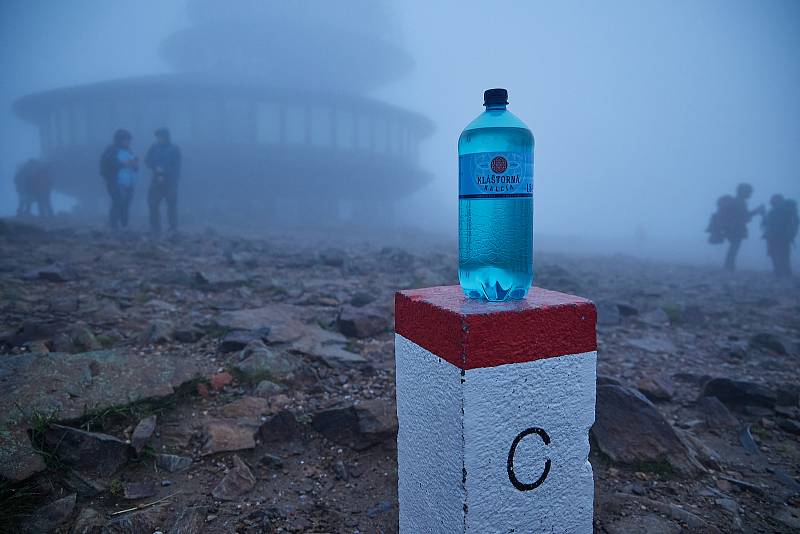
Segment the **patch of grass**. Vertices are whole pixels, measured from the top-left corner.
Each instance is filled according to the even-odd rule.
[[[45,412],[34,407],[29,418],[30,421],[31,431],[38,434],[44,433],[50,424],[56,423],[58,420],[58,414],[59,412],[58,407],[50,412]]]
[[[23,521],[31,515],[38,506],[38,501],[42,496],[37,490],[36,486],[32,483],[24,483],[15,485],[5,481],[0,481],[0,534],[9,534],[19,532],[19,528]]]
[[[131,463],[135,463],[140,464],[149,461],[154,461],[156,456],[157,452],[151,445],[147,445],[136,457],[130,460]]]
[[[676,473],[673,467],[665,460],[655,460],[653,461],[648,461],[638,462],[631,465],[634,470],[644,472],[650,473],[665,477],[673,477]]]
[[[109,349],[113,347],[119,340],[119,339],[113,336],[101,334],[94,337],[103,349]]]
[[[120,479],[116,478],[111,481],[109,487],[109,491],[112,495],[116,497],[120,497],[124,495],[124,484]]]
[[[124,405],[114,406],[102,409],[86,411],[76,422],[81,429],[94,432],[106,430],[115,424],[136,424],[142,419],[154,414],[159,414],[175,402],[173,395],[165,399],[157,401],[139,401]]]
[[[57,456],[46,447],[45,438],[45,434],[51,424],[58,423],[58,418],[59,410],[57,409],[47,412],[34,408],[28,417],[30,427],[28,433],[31,445],[35,453],[42,457],[48,469],[60,469],[62,466]],[[21,407],[17,404],[17,409],[24,414]]]
[[[669,319],[671,324],[677,324],[682,322],[682,310],[679,306],[673,305],[662,305],[661,308],[665,313]]]
[[[301,424],[309,426],[312,422],[312,417],[311,415],[306,413],[301,413],[303,414],[296,415],[296,420]]]

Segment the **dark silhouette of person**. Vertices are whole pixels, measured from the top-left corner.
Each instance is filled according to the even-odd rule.
[[[53,180],[48,165],[43,161],[32,157],[17,169],[14,180],[19,200],[17,215],[21,217],[31,216],[33,203],[36,203],[39,217],[48,218],[54,215],[50,199],[53,186]]]
[[[114,230],[127,227],[129,220],[129,211],[133,196],[138,168],[138,159],[134,154],[131,148],[132,136],[130,132],[124,129],[120,129],[115,132],[112,143],[102,153],[100,161],[100,173],[106,184],[111,202],[109,217],[110,227]]]
[[[154,133],[156,141],[149,149],[145,158],[145,163],[152,173],[152,180],[149,187],[148,196],[150,228],[154,234],[159,234],[161,230],[160,206],[163,200],[166,204],[169,232],[177,232],[177,197],[181,166],[181,152],[178,146],[172,143],[170,133],[167,128],[159,128]]]
[[[774,275],[781,278],[792,276],[791,261],[791,248],[798,231],[799,222],[797,204],[795,200],[785,199],[781,194],[774,194],[770,201],[770,209],[763,218],[762,224],[765,238],[767,242],[767,252],[772,262]]]
[[[748,237],[748,231],[747,226],[753,216],[759,213],[763,214],[764,208],[760,206],[752,211],[748,209],[747,201],[752,196],[753,188],[749,183],[742,183],[737,186],[735,197],[724,196],[718,202],[718,211],[712,218],[712,224],[715,218],[723,239],[727,240],[729,244],[724,263],[724,268],[729,271],[735,271],[736,258],[742,241]]]

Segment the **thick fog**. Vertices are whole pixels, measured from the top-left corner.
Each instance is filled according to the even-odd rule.
[[[419,142],[419,168],[432,178],[421,189],[397,201],[398,224],[454,235],[457,224],[457,139],[462,128],[482,110],[482,90],[492,87],[508,87],[511,110],[527,123],[535,135],[535,229],[538,246],[554,249],[622,251],[682,259],[718,262],[725,250],[707,245],[704,230],[718,197],[749,181],[755,188],[750,207],[768,203],[774,192],[797,199],[800,192],[800,4],[793,1],[671,1],[557,2],[456,0],[435,2],[410,1],[387,3],[378,9],[364,8],[371,2],[308,2],[279,10],[298,24],[319,24],[318,10],[342,14],[327,21],[367,35],[377,35],[406,52],[397,56],[372,53],[368,41],[356,49],[352,64],[328,68],[317,86],[315,71],[325,67],[324,54],[336,56],[342,43],[317,37],[313,50],[323,60],[297,63],[297,72],[271,73],[275,78],[301,80],[314,91],[354,91],[429,118],[436,128]],[[41,152],[39,129],[16,116],[11,107],[18,98],[31,93],[101,81],[171,72],[160,51],[161,42],[174,32],[192,25],[185,2],[152,0],[124,3],[95,0],[2,0],[0,14],[0,215],[12,215],[17,205],[12,176],[18,163]],[[743,265],[766,267],[766,258],[756,217],[743,248]],[[293,46],[269,51],[285,57],[280,69],[292,69]],[[396,184],[388,180],[380,195],[397,195]],[[68,197],[58,196],[55,207],[66,210],[72,203]],[[136,139],[142,152],[152,139]],[[181,187],[191,188],[192,177],[188,172]],[[375,65],[382,57],[398,65]],[[180,209],[190,214],[193,206],[183,202]]]

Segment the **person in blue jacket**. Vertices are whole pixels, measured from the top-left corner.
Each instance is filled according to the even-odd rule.
[[[114,230],[127,227],[129,210],[133,196],[138,168],[138,159],[134,154],[131,148],[132,136],[128,130],[119,129],[115,132],[112,143],[103,151],[100,160],[100,173],[104,180],[111,200],[111,207],[109,215],[110,227]]]
[[[160,233],[161,229],[160,206],[162,201],[166,201],[169,232],[177,232],[177,196],[181,167],[181,152],[178,146],[172,143],[170,133],[167,128],[160,128],[155,131],[156,142],[149,149],[145,158],[146,166],[152,171],[152,179],[148,194],[148,199],[151,231],[155,234]]]

